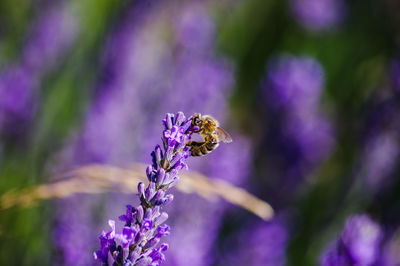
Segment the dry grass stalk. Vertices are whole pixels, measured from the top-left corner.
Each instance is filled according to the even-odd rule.
[[[84,193],[91,194],[115,191],[126,193],[137,193],[137,183],[141,181],[146,183],[145,170],[145,165],[141,164],[135,164],[128,168],[123,168],[106,165],[90,165],[81,167],[68,172],[63,173],[52,178],[55,182],[41,185],[16,191],[9,191],[0,197],[0,209],[6,209],[15,206],[27,207],[39,200],[45,200],[53,198],[64,198],[79,193]],[[273,210],[269,204],[259,199],[241,188],[236,187],[229,183],[223,180],[215,178],[209,178],[197,172],[189,171],[181,174],[181,179],[176,188],[185,193],[195,193],[208,200],[216,200],[222,198],[231,203],[240,206],[265,220],[271,219],[273,215]]]

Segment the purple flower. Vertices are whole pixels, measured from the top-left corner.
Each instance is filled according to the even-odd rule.
[[[168,249],[168,245],[164,243],[165,244],[160,245],[160,247],[153,249],[151,253],[150,252],[149,257],[151,257],[152,261],[153,264],[156,265],[160,264],[165,260],[165,256],[163,253]]]
[[[163,121],[164,126],[163,139],[163,150],[158,144],[152,154],[153,164],[147,167],[146,174],[149,180],[149,184],[146,189],[143,183],[138,183],[138,189],[141,205],[135,209],[131,205],[127,205],[126,215],[120,216],[120,220],[125,221],[125,226],[121,234],[116,234],[114,221],[108,222],[113,229],[109,232],[103,232],[100,238],[100,250],[94,253],[94,258],[100,261],[104,264],[131,265],[158,265],[165,260],[164,252],[168,249],[168,245],[162,244],[158,247],[156,247],[159,242],[161,237],[169,234],[169,227],[161,224],[167,220],[168,216],[165,212],[161,212],[161,208],[171,202],[173,198],[172,194],[166,194],[166,191],[175,185],[179,179],[177,176],[178,170],[182,168],[175,165],[186,165],[186,160],[190,154],[186,146],[193,133],[190,116],[187,120],[182,112],[179,112],[175,115],[168,113]]]
[[[346,6],[343,0],[291,0],[290,3],[292,11],[297,22],[307,29],[313,31],[329,30],[334,28],[343,21],[346,14]]]
[[[197,5],[193,5],[185,8],[184,10],[178,18],[177,29],[177,34],[179,42],[186,49],[196,52],[200,52],[205,51],[211,47],[214,41],[214,24],[210,16],[206,12],[204,6]]]
[[[346,223],[345,228],[342,234],[341,238],[342,244],[348,248],[349,254],[353,261],[360,264],[366,265],[371,264],[375,261],[379,251],[378,247],[382,237],[381,235],[382,233],[379,225],[372,221],[369,217],[365,215],[355,216],[349,219]]]
[[[339,265],[344,266],[350,266],[355,265],[350,261],[349,261],[347,257],[344,255],[340,254],[340,252],[327,252],[327,253],[323,255],[322,260],[321,258],[320,266],[335,266]]]
[[[297,111],[304,112],[305,109],[313,109],[319,102],[320,96],[324,87],[324,73],[320,64],[314,59],[307,57],[298,57],[290,55],[283,55],[274,59],[268,66],[268,86],[271,91],[268,95],[273,97],[273,101],[279,106],[291,106]]]
[[[134,220],[133,219],[133,214],[135,210],[133,206],[129,205],[127,205],[126,208],[126,214],[120,216],[119,218],[120,220],[125,222],[126,225],[130,226]]]
[[[302,117],[298,113],[288,117],[284,126],[284,135],[295,140],[299,149],[304,157],[304,159],[310,162],[316,162],[323,158],[329,153],[333,146],[334,142],[333,131],[332,126],[327,119],[320,115],[312,113]]]
[[[363,177],[368,187],[374,191],[384,188],[391,180],[387,178],[394,172],[400,153],[400,148],[398,142],[398,133],[388,130],[375,135],[368,141],[363,153],[361,162],[364,170],[363,173]]]
[[[400,109],[397,101],[392,99],[392,95],[377,95],[365,121],[365,137],[362,143],[363,146],[360,154],[360,158],[357,167],[359,177],[362,181],[367,189],[368,193],[384,193],[392,185],[395,180],[396,171],[398,159],[400,158],[400,144],[398,140],[399,136],[400,120],[398,114]]]
[[[267,67],[267,73],[262,85],[265,99],[269,104],[271,109],[282,119],[280,131],[284,131],[278,135],[284,138],[283,143],[294,142],[290,147],[290,152],[297,154],[296,163],[298,165],[293,165],[293,169],[297,168],[304,169],[303,163],[314,165],[328,155],[332,148],[334,143],[333,129],[331,123],[320,111],[320,100],[322,92],[324,88],[324,73],[321,65],[314,59],[303,56],[281,55],[270,62]]]
[[[12,130],[22,123],[25,123],[31,119],[33,112],[34,105],[33,102],[34,97],[33,93],[33,89],[36,85],[37,82],[34,76],[28,71],[22,67],[14,67],[0,74],[0,128],[7,128]]]
[[[164,236],[169,235],[170,231],[169,232],[170,228],[169,226],[165,224],[166,225],[162,225],[158,227],[156,237],[160,237]]]
[[[34,25],[31,35],[23,52],[23,64],[31,70],[29,71],[39,72],[46,69],[62,55],[75,39],[78,33],[76,21],[72,11],[68,5],[63,3],[56,3],[53,8],[50,8],[44,11]]]
[[[52,235],[54,244],[62,257],[62,263],[60,260],[60,264],[71,265],[77,265],[81,266],[86,265],[90,265],[93,260],[90,253],[95,248],[89,249],[91,247],[95,247],[96,241],[93,237],[100,229],[92,219],[90,209],[94,206],[97,199],[92,197],[93,195],[78,195],[64,199],[60,199],[58,203],[60,206],[55,214],[56,219],[55,223],[56,225]],[[88,226],[86,221],[90,222],[92,226]],[[85,256],[82,255],[82,251],[86,251]]]
[[[167,139],[167,142],[169,146],[174,146],[174,145],[182,143],[184,139],[184,133],[183,128],[180,128],[176,126],[172,126],[172,128],[165,130],[163,134],[164,138]]]
[[[100,237],[99,236],[101,246],[100,250],[94,253],[94,257],[99,260],[105,263],[107,263],[109,259],[109,254],[110,250],[115,249],[116,244],[114,238],[115,240],[115,221],[111,220],[109,220],[109,224],[111,228],[111,231],[107,232],[103,231]]]
[[[115,150],[119,142],[123,137],[123,133],[126,128],[125,122],[129,113],[125,106],[122,104],[123,100],[123,93],[120,91],[105,91],[97,98],[93,106],[89,111],[86,118],[87,122],[79,139],[76,144],[75,148],[80,162],[84,161],[93,162],[108,162],[115,158]]]
[[[373,265],[378,259],[380,243],[382,239],[382,232],[380,226],[369,218],[367,215],[356,215],[349,218],[346,223],[345,227],[338,241],[324,253],[321,259],[321,266],[342,265],[359,265],[366,266]]]
[[[135,237],[137,232],[134,227],[125,226],[123,229],[122,236],[122,238],[124,242],[124,248],[129,247],[132,243]]]
[[[152,230],[153,225],[153,221],[150,219],[145,219],[144,221],[143,219],[141,230],[141,232],[146,232],[150,230],[151,228]]]
[[[221,265],[238,265],[261,266],[276,266],[285,265],[286,260],[285,257],[288,238],[287,230],[284,225],[275,221],[270,222],[259,222],[250,224],[240,231],[238,236],[235,236],[236,240],[230,240],[228,244],[226,257],[224,261],[222,261]],[[231,243],[235,243],[234,247]]]
[[[76,36],[76,25],[71,22],[75,21],[69,9],[63,4],[56,4],[55,6],[44,11],[32,25],[27,39],[22,51],[22,56],[17,62],[5,69],[0,75],[0,131],[7,131],[13,133],[13,131],[22,129],[32,119],[35,110],[36,90],[45,73],[58,62],[58,58],[62,56],[72,43]]]

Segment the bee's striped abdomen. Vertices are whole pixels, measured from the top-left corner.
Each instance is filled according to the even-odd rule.
[[[202,156],[209,153],[213,150],[218,147],[219,144],[218,143],[206,142],[198,142],[192,141],[187,144],[191,147],[190,150],[192,156]]]

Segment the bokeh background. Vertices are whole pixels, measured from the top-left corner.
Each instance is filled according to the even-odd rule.
[[[243,188],[271,204],[276,212],[274,219],[267,222],[238,207],[223,201],[210,202],[194,194],[188,195],[175,191],[175,200],[169,207],[171,235],[165,238],[170,245],[164,265],[267,265],[400,265],[400,178],[399,174],[400,138],[400,62],[397,57],[400,43],[400,4],[394,0],[240,0],[201,1],[154,0],[0,0],[0,194],[54,181],[50,176],[75,167],[95,163],[123,166],[136,162],[150,163],[150,150],[160,141],[161,121],[167,112],[183,111],[188,115],[197,112],[214,115],[235,140],[232,144],[223,145],[207,157],[188,160],[190,168],[213,178],[220,178]],[[117,219],[128,203],[137,204],[136,196],[113,193],[95,195],[80,194],[66,198],[43,201],[28,208],[15,207],[0,211],[0,265],[96,265],[91,254],[99,247],[98,236],[107,226],[107,219]]]

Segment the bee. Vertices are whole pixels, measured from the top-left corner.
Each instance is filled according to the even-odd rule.
[[[196,126],[199,128],[193,132],[198,133],[203,136],[203,141],[191,141],[186,145],[190,147],[191,156],[202,156],[209,153],[218,147],[220,142],[228,143],[232,142],[231,136],[223,128],[219,127],[219,123],[216,119],[209,115],[202,115],[198,113],[193,115],[192,122],[192,126]]]

